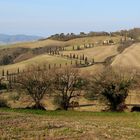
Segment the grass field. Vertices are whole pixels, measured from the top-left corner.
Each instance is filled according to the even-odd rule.
[[[140,138],[140,113],[103,113],[105,112],[100,113],[88,112],[58,111],[45,111],[31,110],[17,109],[13,109],[1,108],[0,111],[0,138],[7,138],[15,140],[15,139],[32,140],[88,140],[139,140]]]

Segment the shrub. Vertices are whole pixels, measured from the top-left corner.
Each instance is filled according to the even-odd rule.
[[[5,98],[0,98],[0,107],[8,107],[7,100],[3,99]]]
[[[131,46],[131,45],[135,42],[131,41],[127,40],[129,41],[125,41],[120,44],[117,50],[118,50],[118,52],[122,53],[125,49]]]
[[[3,65],[7,65],[13,63],[13,59],[12,56],[8,55],[4,55],[1,60],[1,64]]]
[[[94,96],[96,95],[105,102],[108,107],[109,107],[110,111],[123,111],[126,107],[125,103],[125,99],[127,98],[129,91],[131,88],[134,81],[134,74],[130,72],[124,71],[115,70],[112,68],[107,68],[107,69],[98,75],[93,78],[91,84],[92,95]]]
[[[7,87],[6,83],[0,83],[0,90],[8,89],[7,88]]]

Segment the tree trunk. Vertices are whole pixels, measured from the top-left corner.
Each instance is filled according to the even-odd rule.
[[[64,102],[62,106],[64,106],[62,108],[67,111],[69,107],[69,102]]]
[[[46,110],[39,101],[36,101],[34,106],[31,108],[35,109]]]

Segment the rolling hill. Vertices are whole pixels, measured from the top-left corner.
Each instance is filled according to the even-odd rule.
[[[88,57],[88,58],[92,60],[94,58],[95,61],[98,62],[103,62],[107,57],[118,54],[117,49],[118,46],[116,45],[105,46],[107,45],[103,46],[100,46],[87,49],[79,50],[75,51],[77,50],[71,51],[64,51],[63,54],[65,55],[74,54],[79,55],[83,55],[83,54]]]
[[[36,41],[30,42],[20,43],[9,45],[8,45],[6,49],[2,49],[6,55],[6,53],[11,54],[9,53],[13,51],[15,55],[15,53],[14,49],[15,49],[17,54],[17,49],[22,52],[22,50],[25,50],[25,52],[20,54],[18,51],[19,56],[14,59],[14,64],[7,65],[3,66],[0,66],[0,70],[4,69],[7,70],[13,70],[11,71],[17,70],[17,68],[23,69],[27,65],[34,63],[38,64],[46,62],[51,64],[54,65],[55,63],[59,65],[60,63],[64,64],[65,62],[70,63],[71,61],[72,60],[59,56],[48,55],[45,51],[41,54],[39,54],[33,55],[32,50],[41,48],[64,47],[65,47],[65,50],[59,53],[63,53],[63,55],[75,54],[79,56],[85,54],[83,55],[87,56],[90,61],[94,58],[95,62],[99,62],[98,63],[91,66],[81,68],[81,72],[85,73],[85,72],[90,74],[95,73],[101,70],[105,67],[103,63],[104,62],[109,58],[113,56],[117,57],[113,57],[111,65],[114,66],[121,66],[119,65],[126,66],[140,66],[140,59],[139,55],[140,49],[140,42],[139,44],[137,43],[129,47],[122,52],[122,53],[118,52],[119,41],[123,37],[119,36],[114,37],[104,36],[100,36],[98,37],[89,37],[73,39],[68,41],[61,41],[51,40],[49,39]],[[85,44],[98,42],[106,40],[110,40],[108,39],[113,39],[116,43],[113,45],[99,45],[92,48],[88,48],[79,50],[73,50],[72,47],[75,46],[79,45],[81,47]]]
[[[27,67],[33,64],[47,64],[47,67],[50,63],[52,68],[54,65],[55,64],[57,64],[58,67],[60,64],[65,65],[65,63],[71,64],[70,63],[71,61],[64,58],[59,57],[55,56],[51,56],[47,54],[42,54],[44,55],[41,55],[31,58],[27,60],[23,61],[13,64],[2,66],[0,66],[0,70],[4,69],[5,71],[8,70],[10,72],[16,72],[18,68],[21,70],[25,69],[25,67]]]

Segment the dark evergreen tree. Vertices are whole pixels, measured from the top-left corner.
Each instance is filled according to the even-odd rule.
[[[86,56],[85,58],[85,64],[89,63],[88,62],[88,60]]]

